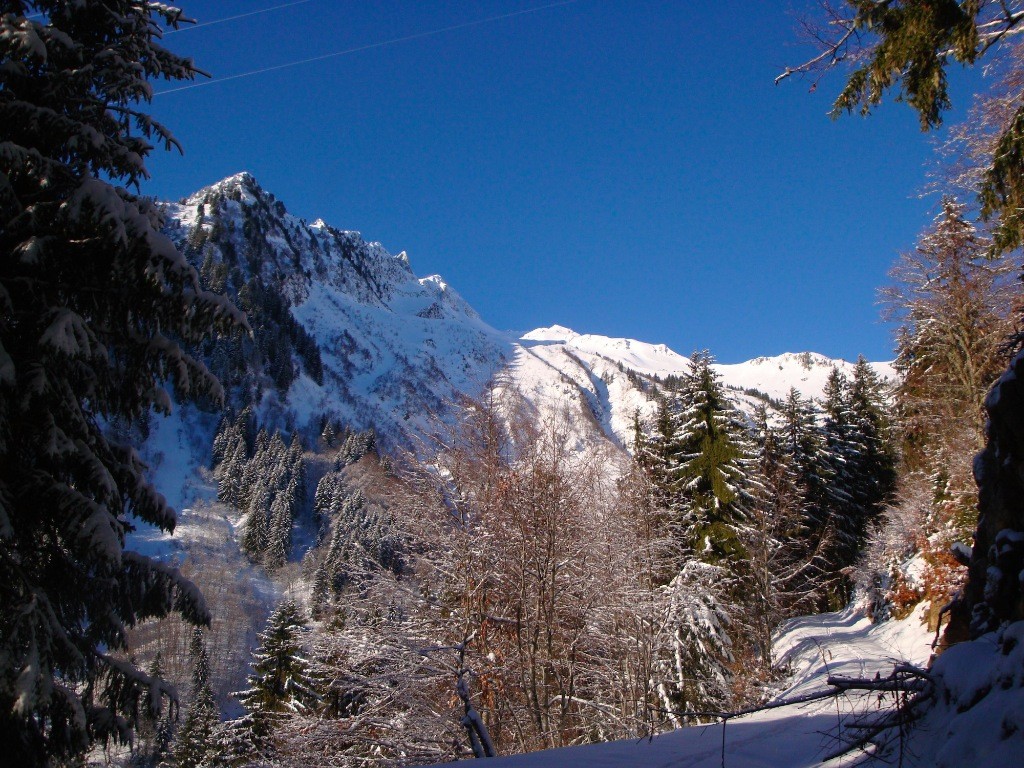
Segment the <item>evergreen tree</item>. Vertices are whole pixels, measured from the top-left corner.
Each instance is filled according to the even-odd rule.
[[[184,721],[175,738],[171,763],[176,768],[204,768],[213,757],[215,744],[212,737],[219,723],[219,716],[209,680],[209,662],[201,629],[195,628],[190,643],[190,656],[193,662],[189,707]]]
[[[270,715],[262,712],[247,713],[240,718],[220,723],[215,729],[211,738],[212,742],[210,768],[248,768],[270,764],[274,754],[273,731],[273,723]]]
[[[948,90],[947,67],[954,63],[967,66],[1008,53],[1020,18],[1017,8],[1009,9],[1003,3],[914,0],[891,0],[887,2],[847,0],[843,12],[827,9],[828,34],[819,39],[823,52],[797,67],[788,67],[776,82],[792,74],[852,64],[853,68],[833,105],[832,116],[856,112],[865,115],[882,102],[889,91],[897,89],[896,100],[907,103],[917,112],[922,130],[928,131],[941,125],[944,113],[951,107]],[[977,135],[970,140],[971,189],[977,192],[983,218],[993,223],[992,253],[1010,253],[1024,242],[1024,179],[1019,162],[1024,152],[1024,108],[1016,90],[1006,94],[996,93],[993,100],[1003,102],[973,116]]]
[[[883,291],[887,316],[898,323],[896,367],[902,375],[897,394],[906,411],[904,417],[911,450],[920,451],[942,434],[935,431],[953,418],[967,428],[980,448],[984,424],[983,399],[989,387],[1007,363],[1006,340],[1013,330],[1011,304],[1017,291],[1014,281],[1019,260],[1006,257],[993,261],[986,258],[989,243],[966,217],[965,206],[952,198],[943,199],[942,210],[930,228],[921,235],[913,252],[902,254],[890,272],[895,283]]]
[[[772,635],[781,622],[801,610],[809,610],[815,607],[821,563],[819,551],[807,531],[808,520],[805,489],[790,453],[786,450],[784,434],[769,423],[767,408],[761,405],[756,415],[759,447],[757,474],[761,487],[752,506],[746,537],[748,560],[744,578],[746,622],[750,631],[747,641],[753,646],[756,658],[765,666],[772,664]]]
[[[1021,16],[1000,3],[903,0],[876,2],[849,0],[846,18],[830,13],[829,26],[835,36],[822,41],[825,50],[801,66],[787,69],[783,76],[852,61],[854,68],[834,105],[834,114],[856,110],[866,114],[893,88],[899,88],[899,98],[915,108],[925,130],[938,126],[949,104],[946,69],[953,62],[971,66],[984,57],[987,62],[1012,45]],[[1021,583],[1016,578],[989,578],[1001,569],[989,556],[998,551],[998,539],[1024,529],[1024,508],[1019,480],[1024,462],[1017,448],[1021,443],[1017,357],[996,384],[994,394],[984,401],[988,419],[986,448],[973,463],[979,486],[979,515],[970,564],[970,578],[962,600],[954,608],[947,637],[957,639],[986,632],[1003,622],[1024,618]],[[1019,67],[1011,66],[999,92],[980,100],[982,111],[975,113],[968,158],[973,163],[982,218],[992,222],[993,238],[988,250],[991,255],[1010,253],[1024,242],[1024,176],[1020,162],[1024,151],[1024,105],[1019,97]],[[1024,337],[1018,332],[1013,339],[1019,350]],[[1001,567],[1020,569],[1004,557]]]
[[[254,456],[260,456],[265,455],[270,446],[271,438],[269,433],[265,428],[261,428],[255,437],[253,453]]]
[[[1008,362],[1007,339],[1013,332],[1013,313],[1020,259],[1006,255],[994,260],[986,259],[989,243],[968,219],[963,205],[947,197],[933,225],[921,235],[913,252],[902,254],[890,272],[895,283],[883,291],[887,316],[898,323],[896,368],[902,376],[894,394],[901,437],[902,466],[908,471],[938,477],[947,509],[938,513],[937,528],[952,523],[959,541],[968,542],[977,520],[977,494],[969,462],[983,445],[985,421],[983,402],[987,392]]]
[[[260,457],[260,465],[268,478],[268,486],[276,490],[283,490],[287,485],[289,478],[289,471],[288,450],[280,433],[276,431],[271,438],[266,450]]]
[[[833,367],[827,379],[823,394],[823,428],[826,450],[831,459],[832,479],[837,488],[847,495],[854,484],[853,465],[857,447],[854,435],[854,418],[851,412],[850,383],[847,378],[837,367]]]
[[[336,431],[332,420],[328,418],[325,420],[325,424],[321,433],[321,437],[326,447],[333,448],[337,438]]]
[[[823,572],[831,574],[833,581],[839,578],[840,563],[836,548],[842,546],[855,547],[856,540],[848,509],[848,495],[837,481],[843,466],[844,456],[832,453],[823,429],[819,428],[815,412],[810,402],[801,397],[795,389],[791,389],[781,408],[781,449],[796,475],[803,499],[803,532],[807,550],[818,549],[822,557],[821,565]]]
[[[351,432],[344,441],[340,450],[336,464],[338,470],[356,462],[365,455],[375,449],[375,437],[372,430],[361,432]]]
[[[815,411],[811,402],[801,396],[795,388],[791,388],[782,404],[780,411],[781,422],[780,447],[788,458],[797,476],[808,504],[812,508],[809,512],[813,525],[820,530],[826,526],[830,497],[829,488],[834,475],[824,454],[826,445],[825,437],[818,425]]]
[[[223,451],[223,459],[217,468],[215,474],[218,480],[218,499],[236,509],[245,508],[245,475],[249,460],[244,435],[236,423],[227,429],[222,439],[215,440],[214,452]]]
[[[241,539],[241,549],[254,561],[261,561],[269,540],[271,523],[270,518],[273,494],[262,480],[257,482],[251,495]]]
[[[677,440],[679,445],[681,493],[685,501],[689,539],[695,553],[707,562],[714,563],[726,559],[739,562],[743,555],[741,531],[752,496],[752,450],[743,419],[728,402],[712,368],[713,358],[705,351],[694,355],[679,396],[683,408],[678,416]]]
[[[269,714],[287,712],[305,712],[315,703],[315,686],[308,673],[308,665],[302,653],[302,639],[306,626],[295,604],[285,600],[269,617],[266,629],[259,635],[260,645],[253,655],[253,671],[249,678],[249,689],[239,694],[238,698],[250,713]]]
[[[137,732],[137,742],[133,749],[132,765],[145,766],[152,766],[161,764],[167,756],[172,740],[176,713],[172,712],[172,706],[156,715],[147,707],[142,711]],[[164,673],[161,653],[157,652],[148,673],[152,679],[164,679]]]
[[[215,432],[211,450],[211,467],[216,468],[224,459],[228,451],[229,437],[229,432],[233,425],[229,410],[222,415]]]
[[[267,543],[263,561],[266,566],[271,569],[279,568],[286,562],[291,545],[291,535],[295,512],[295,494],[294,483],[290,483],[284,490],[277,492],[271,505],[269,517],[269,526],[267,534]]]
[[[288,449],[288,468],[289,478],[288,485],[292,487],[293,502],[296,511],[302,508],[306,501],[306,470],[302,442],[299,433],[295,431]]]
[[[676,393],[664,392],[657,400],[658,408],[651,435],[645,436],[637,426],[637,443],[636,460],[645,471],[653,484],[658,505],[673,512],[678,521],[682,516],[682,448],[678,435],[678,413],[681,408]]]
[[[659,689],[660,698],[671,719],[680,727],[688,722],[677,717],[677,713],[709,712],[723,709],[728,700],[730,675],[728,665],[732,658],[732,643],[728,632],[730,617],[726,607],[728,598],[723,586],[730,576],[717,566],[694,560],[685,565],[668,586],[664,588],[668,596],[666,627],[671,634],[670,645],[672,650],[670,658],[661,662]]]
[[[179,611],[187,621],[202,623],[210,619],[199,594],[178,572],[124,547],[136,520],[170,532],[176,515],[145,478],[143,464],[131,448],[104,434],[103,423],[136,424],[153,409],[164,414],[172,408],[165,379],[180,397],[221,399],[222,390],[207,369],[181,346],[198,345],[214,331],[228,333],[245,320],[228,301],[202,290],[196,272],[162,233],[158,206],[128,191],[148,175],[143,163],[156,142],[175,148],[175,139],[143,110],[152,93],[150,79],[188,80],[197,72],[191,62],[166,50],[158,42],[162,29],[179,25],[179,9],[137,0],[13,0],[0,5],[0,279],[0,741],[9,764],[28,767],[75,759],[98,740],[129,740],[142,701],[160,702],[164,688],[131,664],[110,661],[125,644],[125,629],[144,619]]]
[[[856,363],[850,390],[850,408],[851,424],[857,447],[850,474],[857,480],[851,486],[851,500],[857,512],[855,530],[858,548],[863,544],[868,528],[878,517],[884,507],[891,502],[896,487],[896,452],[892,438],[885,386],[866,360],[861,356]]]

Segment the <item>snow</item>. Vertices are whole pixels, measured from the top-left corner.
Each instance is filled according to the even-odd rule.
[[[836,367],[851,378],[855,364],[839,359],[832,359],[816,353],[805,352],[758,358],[737,364],[715,364],[713,368],[727,388],[738,390],[753,389],[775,399],[783,399],[791,387],[795,387],[804,398],[821,399],[831,370]],[[662,377],[686,373],[689,369],[690,359],[664,345],[623,338],[614,338],[591,334],[582,334],[559,325],[546,328],[540,328],[523,335],[520,340],[525,346],[556,345],[602,358],[644,375]],[[871,363],[872,368],[883,380],[892,381],[897,377],[891,363]]]
[[[784,399],[792,386],[805,398],[822,399],[828,377],[834,367],[852,379],[855,364],[841,359],[831,359],[815,353],[787,353],[772,357],[761,357],[739,364],[719,364],[714,367],[726,385],[740,389],[755,389],[775,399]],[[896,372],[890,363],[872,363],[871,366],[883,381],[896,381]]]
[[[912,740],[917,765],[955,768],[959,766],[982,765],[994,768],[1019,766],[1024,748],[1024,622],[1018,622],[997,633],[989,634],[975,641],[954,646],[937,659],[933,672],[941,681],[938,705],[926,715],[917,732],[918,738]]]
[[[781,661],[792,668],[788,687],[778,698],[788,698],[826,688],[825,680],[830,673],[871,677],[877,671],[887,675],[895,661],[902,660],[923,664],[930,655],[930,636],[917,613],[902,621],[874,625],[851,609],[846,611],[793,620],[782,629],[775,644]],[[731,720],[724,726],[725,762],[728,768],[797,768],[823,765],[823,759],[834,746],[839,724],[836,701],[830,698],[806,704],[779,708]],[[565,748],[497,759],[491,764],[496,768],[624,768],[636,766],[679,768],[722,765],[723,725],[717,723],[680,729],[654,738]],[[838,700],[845,717],[854,709],[856,695]],[[1016,763],[988,763],[984,765],[1017,765]]]
[[[730,768],[804,768],[857,764],[858,753],[827,760],[841,733],[848,733],[851,715],[873,711],[879,694],[850,692],[843,696],[772,709],[710,725],[691,726],[654,738],[564,748],[496,759],[494,768],[625,768],[639,765],[669,768],[726,765]],[[957,768],[983,765],[987,768],[1016,768],[1024,747],[1024,622],[1018,622],[999,633],[955,646],[939,657],[930,671],[936,681],[936,704],[906,733],[902,746],[896,738],[891,753],[880,755],[880,764],[898,763],[906,768]],[[851,608],[841,612],[797,619],[783,627],[776,639],[777,660],[791,667],[789,683],[776,702],[824,690],[829,675],[865,678],[888,674],[896,661],[909,661],[922,668],[931,655],[930,636],[923,625],[921,608],[905,620],[873,624]]]
[[[539,328],[522,335],[521,339],[527,341],[548,341],[563,342],[572,340],[580,335],[571,329],[557,324],[544,328]]]
[[[634,415],[648,422],[655,416],[656,404],[625,373],[629,371],[650,379],[684,374],[690,370],[690,360],[665,345],[577,332],[564,326],[554,325],[528,332],[520,337],[509,370],[514,380],[539,413],[551,413],[569,403],[584,415],[579,428],[583,432],[596,425],[613,444],[626,448],[632,444]],[[734,403],[743,413],[753,414],[762,401],[745,391],[754,390],[774,399],[783,399],[794,386],[804,398],[822,399],[828,375],[835,366],[852,379],[855,364],[812,353],[788,353],[773,357],[762,357],[742,363],[712,365]],[[893,381],[896,373],[889,363],[871,363],[873,368],[884,380]],[[585,445],[592,442],[580,434],[578,444]]]
[[[774,645],[776,660],[793,669],[789,687],[781,694],[782,699],[803,694],[824,686],[824,680],[829,674],[853,677],[871,677],[877,672],[888,674],[896,662],[905,661],[924,666],[931,654],[932,635],[923,624],[925,607],[923,603],[906,619],[875,624],[853,607],[840,612],[794,619],[785,625],[779,633]]]
[[[141,447],[140,454],[147,467],[146,477],[177,513],[178,522],[173,535],[152,526],[141,523],[128,537],[127,548],[148,556],[160,559],[180,556],[184,543],[218,535],[205,518],[196,516],[190,507],[212,501],[216,496],[216,490],[210,478],[204,476],[204,467],[208,464],[214,429],[219,415],[202,413],[191,405],[178,405],[168,417],[152,413],[149,420],[149,435]]]
[[[520,340],[527,346],[536,347],[530,342],[536,342],[561,344],[575,351],[602,357],[616,365],[620,363],[625,367],[648,376],[662,376],[682,373],[689,369],[689,359],[673,351],[663,344],[652,344],[631,339],[613,338],[591,334],[581,334],[559,325],[546,328],[540,328],[523,335]]]

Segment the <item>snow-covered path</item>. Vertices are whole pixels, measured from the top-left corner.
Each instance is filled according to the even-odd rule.
[[[871,677],[877,672],[888,675],[894,664],[903,661],[924,665],[931,655],[931,636],[922,624],[920,609],[903,621],[893,621],[875,625],[852,609],[839,612],[795,619],[784,626],[775,643],[776,662],[792,669],[791,685],[780,697],[789,698],[820,689],[830,674],[851,677]]]
[[[868,696],[843,699],[828,699],[761,712],[729,721],[724,728],[725,745],[723,762],[723,725],[715,724],[686,728],[648,740],[622,741],[553,750],[499,759],[487,763],[494,768],[624,768],[631,765],[646,768],[743,768],[810,768],[821,765],[824,757],[835,747],[842,718],[867,701]],[[776,646],[778,656],[791,670],[789,686],[779,698],[790,698],[825,689],[828,675],[872,676],[877,672],[887,675],[898,660],[924,665],[930,656],[930,637],[916,614],[903,621],[874,625],[851,610],[802,618],[790,622],[780,634]],[[853,756],[830,761],[829,766],[852,765]]]

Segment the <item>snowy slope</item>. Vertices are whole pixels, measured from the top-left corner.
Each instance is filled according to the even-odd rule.
[[[650,380],[684,374],[689,370],[690,359],[664,345],[576,332],[563,326],[555,325],[525,333],[518,342],[522,349],[516,356],[513,372],[522,389],[532,398],[553,399],[575,390],[582,393],[593,417],[609,438],[622,447],[628,447],[632,439],[634,413],[647,421],[653,417],[655,406],[630,372]],[[828,376],[835,367],[851,378],[855,364],[841,360],[834,360],[815,353],[787,354],[774,357],[762,357],[739,364],[717,364],[713,366],[733,401],[742,410],[751,413],[760,400],[747,393],[755,391],[773,399],[783,399],[792,387],[806,398],[821,399]],[[871,363],[873,368],[884,380],[895,381],[895,372],[889,363]],[[522,361],[526,353],[549,367],[549,372]],[[561,375],[561,384],[551,380],[551,371]]]
[[[812,352],[803,352],[756,358],[739,364],[714,364],[714,369],[727,387],[738,390],[753,389],[775,399],[782,399],[792,386],[807,398],[821,398],[831,369],[836,368],[851,377],[855,364],[839,359],[834,359]],[[578,333],[561,325],[534,330],[522,336],[522,342],[534,345],[559,346],[600,357],[645,375],[661,377],[684,374],[689,368],[689,359],[662,344],[654,344],[633,340]],[[872,367],[882,379],[894,380],[897,374],[890,363],[871,363]]]
[[[805,397],[818,399],[822,397],[827,379],[833,368],[837,368],[849,377],[853,375],[854,363],[828,358],[815,353],[787,353],[771,357],[760,357],[738,364],[717,364],[715,368],[726,385],[738,389],[754,389],[776,399],[783,399],[793,386]],[[872,368],[884,380],[893,381],[897,374],[890,363],[871,363]]]
[[[827,688],[825,680],[831,674],[871,677],[877,672],[888,674],[897,660],[923,665],[931,654],[930,637],[916,614],[903,621],[876,625],[851,610],[795,620],[784,627],[776,641],[777,656],[793,670],[786,690],[775,700],[786,699]],[[784,707],[730,720],[725,728],[725,764],[730,768],[808,768],[821,765],[824,757],[834,748],[841,722],[873,701],[875,695],[853,696],[839,699],[842,721],[837,714],[837,701],[828,699],[798,706]],[[722,765],[722,724],[688,727],[648,740],[631,740],[545,751],[494,760],[493,768],[631,768],[637,766],[681,768]],[[846,758],[841,764],[853,764],[853,758]],[[1012,764],[990,764],[995,768]]]
[[[542,345],[562,346],[591,355],[598,356],[642,374],[653,376],[665,376],[685,372],[689,366],[689,359],[675,352],[662,344],[652,344],[635,340],[577,333],[569,329],[557,325],[546,328],[537,329],[522,336],[521,341],[534,347]]]

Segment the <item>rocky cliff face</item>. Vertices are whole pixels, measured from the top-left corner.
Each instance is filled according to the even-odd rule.
[[[243,173],[224,180],[168,207],[168,231],[200,271],[205,282],[232,295],[249,314],[256,338],[239,342],[210,361],[240,399],[256,399],[271,418],[289,420],[300,426],[324,413],[359,429],[375,428],[385,444],[395,444],[424,431],[435,417],[444,418],[463,395],[479,392],[488,379],[503,367],[511,354],[511,341],[482,321],[475,311],[439,276],[416,278],[404,253],[391,255],[378,243],[366,243],[358,233],[336,229],[319,220],[309,224],[294,216],[250,175]]]

